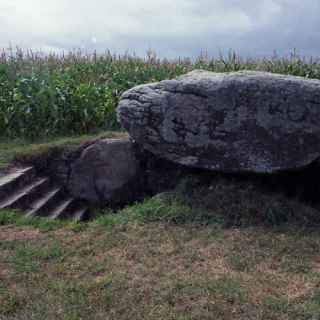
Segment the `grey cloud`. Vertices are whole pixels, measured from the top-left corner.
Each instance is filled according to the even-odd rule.
[[[245,56],[258,56],[271,55],[275,49],[281,54],[287,54],[296,47],[301,54],[319,56],[320,48],[319,34],[320,18],[320,2],[312,0],[254,0],[160,0],[156,1],[144,0],[106,0],[73,0],[65,1],[33,0],[35,7],[30,9],[25,0],[2,0],[0,7],[0,28],[6,32],[0,32],[0,46],[6,47],[9,42],[26,47],[66,50],[79,47],[86,49],[102,51],[106,49],[120,53],[128,50],[143,56],[148,48],[152,48],[162,57],[195,56],[207,48],[209,54],[217,55],[220,50],[233,49]]]

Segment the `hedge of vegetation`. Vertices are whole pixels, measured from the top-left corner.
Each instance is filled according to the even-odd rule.
[[[227,57],[221,57],[214,59],[208,59],[204,54],[193,60],[187,58],[174,60],[159,59],[151,52],[144,58],[126,55],[119,56],[113,55],[109,52],[101,55],[78,52],[71,52],[67,54],[52,54],[46,55],[29,51],[16,50],[15,52],[3,50],[0,54],[0,137],[23,137],[33,139],[49,136],[83,134],[104,130],[119,129],[116,119],[115,110],[121,94],[126,90],[136,85],[171,78],[197,68],[220,72],[234,71],[243,69],[258,70],[316,78],[320,79],[320,60],[301,58],[294,54],[287,58],[274,57],[269,59],[243,59],[231,51]]]

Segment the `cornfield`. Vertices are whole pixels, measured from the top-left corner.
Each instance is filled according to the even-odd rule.
[[[173,78],[194,69],[203,69],[218,72],[225,72],[243,70],[258,70],[320,79],[320,60],[312,58],[301,58],[294,53],[287,57],[274,57],[267,59],[243,59],[231,50],[226,58],[221,55],[217,58],[209,58],[204,53],[195,59],[186,58],[173,60],[157,58],[156,53],[150,52],[143,58],[128,54],[116,55],[109,52],[102,54],[75,51],[64,54],[45,54],[28,50],[7,50],[3,49],[0,53],[0,137],[7,138],[23,137],[33,139],[51,136],[73,135],[120,129],[116,119],[115,110],[121,95],[124,91],[136,85]]]

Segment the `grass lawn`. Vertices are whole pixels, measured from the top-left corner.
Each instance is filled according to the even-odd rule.
[[[223,229],[219,225],[199,226],[190,224],[178,225],[161,222],[140,223],[136,221],[112,224],[108,219],[101,218],[86,224],[59,223],[25,224],[11,222],[0,227],[0,319],[284,319],[318,319],[320,315],[320,257],[319,253],[320,237],[318,233],[299,232],[288,229],[280,231],[258,227],[241,229],[237,228]]]
[[[165,202],[158,200],[151,199],[124,209],[116,214],[110,213],[87,223],[57,222],[39,218],[25,219],[19,213],[0,211],[0,319],[61,319],[65,320],[86,319],[176,319],[180,320],[231,319],[299,319],[312,320],[320,318],[320,234],[317,230],[304,228],[288,223],[282,226],[269,227],[260,225],[243,227],[227,226],[220,217],[213,218],[179,201]],[[32,150],[47,150],[48,144],[30,146],[11,143],[0,144],[2,166],[17,157],[28,156]],[[227,207],[228,194],[224,201],[219,193],[213,204]],[[253,206],[242,192],[239,208],[245,204]],[[189,218],[198,214],[202,217],[201,221]],[[267,206],[271,198],[261,198]],[[66,139],[52,145],[65,145]],[[252,197],[255,193],[251,191],[247,193]],[[233,202],[238,202],[234,195]],[[88,138],[73,141],[84,141]]]

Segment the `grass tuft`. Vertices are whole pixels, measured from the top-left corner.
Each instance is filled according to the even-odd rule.
[[[38,217],[25,217],[21,212],[9,210],[0,210],[0,226],[10,225],[23,226],[30,226],[44,232],[49,231],[56,230],[68,226],[72,230],[76,230],[80,227],[76,227],[75,223],[67,221],[57,220],[50,220],[46,218]]]

